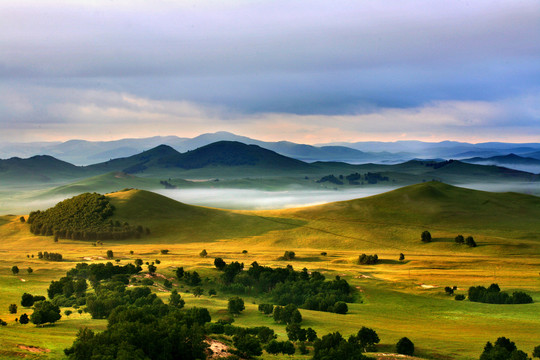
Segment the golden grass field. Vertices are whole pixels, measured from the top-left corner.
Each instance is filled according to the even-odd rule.
[[[458,188],[429,184],[369,198],[308,208],[273,211],[227,211],[189,206],[144,191],[126,191],[109,195],[117,209],[114,217],[151,227],[152,236],[126,241],[107,241],[101,246],[82,241],[61,240],[56,244],[51,237],[33,236],[17,216],[0,216],[0,318],[9,324],[0,328],[0,358],[13,359],[22,358],[63,359],[63,349],[70,346],[79,327],[105,328],[106,320],[92,320],[87,313],[64,316],[52,326],[39,327],[14,323],[15,318],[33,310],[20,307],[21,295],[25,292],[44,296],[51,280],[58,279],[77,263],[103,261],[107,250],[112,250],[122,265],[139,257],[145,261],[161,260],[157,272],[172,279],[174,268],[196,269],[204,279],[205,295],[198,298],[187,292],[189,288],[174,282],[188,306],[208,307],[214,320],[226,315],[228,294],[220,292],[214,298],[206,295],[218,273],[213,264],[214,257],[222,257],[226,262],[237,261],[274,266],[292,264],[295,268],[321,271],[328,279],[339,274],[358,290],[357,303],[351,304],[347,315],[301,310],[304,319],[302,326],[315,328],[319,336],[338,330],[345,336],[355,333],[363,326],[374,328],[381,339],[378,351],[390,353],[399,338],[407,336],[415,343],[417,357],[433,359],[478,359],[486,342],[505,336],[530,355],[534,347],[540,344],[540,215],[540,198],[517,195],[462,191]],[[458,286],[457,294],[465,294],[469,286],[487,285],[497,282],[503,291],[524,290],[534,298],[534,304],[499,305],[457,301],[444,293],[444,286]],[[247,309],[236,319],[235,324],[245,326],[265,325],[274,328],[281,341],[286,339],[285,327],[256,311],[260,298],[244,297]],[[39,251],[60,252],[65,259],[61,263],[26,257]],[[453,239],[458,233],[473,235],[479,246],[475,249],[455,244]],[[361,253],[377,254],[382,261],[376,265],[357,265],[356,260]],[[427,228],[435,240],[427,245],[420,242],[420,233]],[[295,251],[297,259],[286,262],[278,259],[286,249]],[[8,307],[12,303],[19,305],[18,314],[9,314]],[[157,285],[155,290],[166,299],[170,294]],[[18,275],[11,274],[13,264],[21,270]],[[205,259],[198,256],[203,248],[209,253]],[[160,249],[169,249],[168,255],[160,255]],[[397,261],[400,253],[406,254],[403,262]],[[279,359],[264,353],[262,359]],[[35,271],[31,275],[25,271],[29,266]],[[296,354],[294,358],[310,358]]]

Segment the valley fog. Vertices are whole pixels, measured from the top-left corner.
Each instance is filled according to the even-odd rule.
[[[325,203],[365,197],[382,193],[398,188],[396,187],[375,187],[371,188],[340,190],[300,190],[278,191],[269,191],[249,189],[189,189],[157,190],[155,192],[181,202],[188,204],[229,209],[262,210],[289,208],[316,205]]]

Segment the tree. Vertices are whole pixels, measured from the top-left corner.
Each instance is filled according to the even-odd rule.
[[[293,251],[285,251],[284,255],[283,256],[284,259],[287,260],[294,260],[295,256],[295,252]]]
[[[223,270],[223,269],[226,265],[225,261],[221,258],[217,257],[219,258],[215,258],[214,263],[215,267],[219,270]]]
[[[504,337],[500,337],[493,345],[488,341],[485,346],[483,352],[480,357],[481,360],[499,360],[503,359],[516,360],[529,360],[527,354],[516,347],[515,343]],[[535,356],[534,353],[533,351],[533,356]]]
[[[107,253],[107,258],[110,259],[114,258],[114,255],[112,250],[107,250],[106,255]]]
[[[403,253],[400,253],[399,260],[400,261],[404,261],[405,259],[405,257]]]
[[[465,241],[464,237],[462,236],[464,235],[459,235],[455,237],[455,242],[458,244],[463,244]]]
[[[19,323],[25,325],[23,324],[27,324],[29,322],[29,318],[27,314],[25,313],[21,315],[19,319]]]
[[[157,269],[158,268],[154,265],[153,264],[149,264],[148,267],[148,271],[150,274],[154,274]]]
[[[161,254],[165,255],[169,253],[169,250],[167,249],[163,249],[159,251],[161,252]]]
[[[33,269],[30,267],[28,267],[27,270],[28,274],[29,274],[33,273]]]
[[[274,308],[273,304],[259,304],[258,309],[258,310],[266,315],[272,314]]]
[[[338,314],[346,314],[348,311],[348,307],[346,303],[344,302],[336,302],[334,306],[333,312],[337,313]]]
[[[9,313],[12,314],[16,314],[17,312],[17,305],[15,304],[10,304],[9,307]]]
[[[412,341],[406,337],[403,337],[397,342],[396,347],[396,352],[400,354],[409,355],[413,355],[414,353],[414,345]]]
[[[429,231],[428,232],[427,230],[422,232],[421,237],[422,242],[423,242],[427,243],[432,241],[432,237]]]
[[[477,245],[475,241],[472,236],[468,236],[465,241],[466,245],[468,245],[470,247],[476,247]]]
[[[48,301],[41,301],[34,304],[34,311],[30,318],[31,322],[37,325],[41,325],[47,323],[53,323],[61,318],[60,310],[58,306],[54,305]]]
[[[374,346],[380,342],[380,340],[377,334],[373,329],[365,327],[363,327],[358,331],[357,336],[356,336],[360,346],[363,348],[365,352],[371,350]]]
[[[184,307],[185,303],[185,302],[182,298],[181,300],[181,296],[175,288],[171,293],[170,297],[169,298],[169,305],[179,308],[180,308]]]
[[[244,303],[243,299],[242,299],[238,297],[234,297],[229,299],[228,304],[228,310],[231,314],[235,315],[234,314],[238,315],[242,311],[245,309]]]
[[[308,341],[311,342],[315,341],[317,339],[317,335],[316,331],[309,327],[306,332],[307,338]]]
[[[247,334],[240,335],[234,335],[233,340],[234,345],[245,357],[249,358],[253,356],[260,356],[262,353],[262,348],[259,340],[257,337]]]
[[[203,294],[204,290],[200,287],[197,287],[193,289],[193,294],[195,297],[199,297]]]
[[[208,254],[206,250],[204,249],[200,252],[199,256],[202,257],[207,257]]]
[[[281,351],[283,354],[292,355],[295,353],[295,348],[293,343],[289,341],[284,341],[282,345],[282,347]]]
[[[19,272],[19,268],[17,266],[13,266],[11,269],[12,273],[15,275],[17,275]]]
[[[25,293],[22,295],[21,304],[23,307],[29,307],[33,306],[34,302],[34,296],[30,294],[26,293]]]
[[[176,275],[176,277],[181,280],[184,275],[184,271],[183,267],[179,267],[178,269],[177,267],[176,273],[175,271]]]
[[[449,295],[453,295],[454,291],[454,289],[452,287],[446,286],[445,289],[446,294]]]
[[[243,250],[242,253],[242,254],[246,254],[249,252],[247,250]]]
[[[135,259],[134,263],[135,263],[136,266],[142,266],[143,264],[143,260],[141,259]]]
[[[535,347],[533,351],[532,356],[535,357],[540,358],[540,345],[539,345]]]
[[[292,341],[297,341],[298,339],[299,334],[300,330],[301,329],[299,324],[295,323],[292,323],[286,326],[286,332],[289,340]]]

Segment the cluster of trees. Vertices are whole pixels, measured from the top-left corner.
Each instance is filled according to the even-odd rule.
[[[510,295],[504,292],[501,292],[500,287],[496,284],[492,284],[487,288],[482,286],[470,287],[468,291],[468,297],[470,301],[477,302],[496,304],[521,304],[532,303],[533,301],[531,296],[523,292],[519,291],[514,292]]]
[[[37,255],[39,259],[42,259],[52,261],[62,261],[63,259],[63,258],[62,254],[58,253],[50,253],[46,251],[44,252],[39,251]]]
[[[464,238],[464,236],[460,234],[461,235],[456,236],[455,238],[455,242],[458,244],[465,244],[469,246],[470,247],[476,247],[477,245],[473,237],[471,236],[466,237],[468,238]]]
[[[342,185],[344,184],[342,180],[343,179],[343,175],[340,175],[341,180],[332,174],[330,175],[324,176],[320,179],[315,182],[319,183],[330,182],[330,183],[338,185]]]
[[[283,307],[281,306],[275,306],[273,310],[273,317],[276,322],[285,324],[289,325],[290,324],[298,324],[302,322],[302,317],[300,312],[295,304],[289,304]]]
[[[346,179],[350,185],[357,185],[364,184],[364,181],[370,184],[376,184],[380,181],[389,181],[389,177],[384,176],[380,173],[374,173],[370,172],[363,174],[356,173],[352,173],[346,176],[340,175],[337,177],[333,174],[325,176],[315,182],[320,183],[329,182],[336,185],[344,185],[344,179]]]
[[[208,311],[204,314],[197,308],[185,310],[156,301],[155,303],[138,305],[139,304],[119,306],[112,311],[108,319],[108,325],[105,331],[96,333],[86,327],[80,330],[72,346],[64,351],[69,360],[91,360],[97,358],[101,358],[106,354],[109,359],[181,359],[192,360],[206,358],[205,350],[209,347],[205,342],[205,324],[211,320]]]
[[[298,323],[294,323],[287,325],[286,330],[289,340],[294,341],[299,341],[303,342],[305,341],[314,342],[317,338],[317,332],[310,327],[306,329],[302,328]]]
[[[379,260],[377,254],[371,255],[361,254],[363,255],[360,255],[358,260],[358,264],[363,265],[373,265],[377,264]]]
[[[314,353],[313,360],[331,360],[335,359],[346,360],[366,360],[371,359],[362,353],[369,351],[375,351],[375,345],[380,342],[378,335],[373,329],[362,327],[356,335],[352,335],[346,340],[339,332],[331,333],[324,335],[321,339],[317,339],[314,343]],[[400,339],[396,345],[396,352],[400,354],[409,355],[414,355],[414,343],[405,337]]]
[[[186,284],[191,286],[195,286],[199,285],[202,281],[200,276],[197,271],[190,272],[188,271],[184,271],[183,267],[178,267],[175,273],[177,278],[180,280],[183,280]]]
[[[214,262],[216,268],[222,271],[220,279],[224,285],[223,291],[244,294],[255,294],[266,293],[278,305],[294,304],[305,309],[340,313],[344,314],[349,310],[345,303],[353,301],[352,289],[347,281],[338,277],[331,281],[325,281],[325,277],[320,273],[315,271],[310,273],[306,268],[296,272],[290,264],[285,268],[273,268],[259,265],[257,262],[253,262],[247,271],[243,271],[244,263],[233,262],[227,265],[222,259],[218,258]]]
[[[480,357],[480,360],[530,360],[526,353],[518,349],[513,341],[505,337],[499,337],[494,344],[488,341],[485,346],[483,351]],[[538,348],[538,354],[533,353],[533,356],[540,357],[540,346],[535,349],[535,353]]]
[[[54,234],[55,241],[61,238],[65,239],[84,240],[99,240],[112,239],[119,240],[134,237],[138,238],[145,234],[149,234],[150,230],[141,226],[132,226],[125,222],[123,224],[118,221],[107,220],[114,214],[114,208],[107,197],[96,193],[85,193],[65,200],[45,211],[35,211],[31,212],[27,221],[30,226],[30,230],[34,235],[53,236]]]
[[[45,296],[35,296],[31,294],[27,293],[24,293],[22,296],[21,301],[21,305],[24,307],[31,307],[33,306],[35,302],[47,300]]]

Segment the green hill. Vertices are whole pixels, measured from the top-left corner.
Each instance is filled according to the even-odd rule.
[[[515,193],[495,193],[465,189],[438,182],[427,182],[402,188],[379,195],[354,200],[338,202],[304,208],[267,212],[273,216],[287,217],[307,222],[312,240],[300,240],[307,245],[317,247],[386,247],[400,249],[421,249],[429,251],[468,250],[464,247],[454,244],[454,237],[459,234],[474,236],[479,242],[479,247],[495,245],[495,250],[520,248],[525,251],[538,251],[540,239],[540,197]],[[422,244],[419,237],[423,230],[429,230],[435,239],[434,244]]]
[[[256,215],[235,213],[231,211],[188,205],[148,191],[140,190],[130,190],[113,193],[107,195],[115,209],[112,220],[126,221],[132,224],[140,224],[151,229],[152,235],[141,241],[152,241],[178,243],[189,242],[210,241],[257,236],[273,231],[293,229],[303,223],[299,221],[284,223],[269,221]]]
[[[4,186],[10,183],[19,184],[34,182],[43,183],[66,180],[71,180],[87,176],[87,172],[81,168],[47,155],[39,155],[24,159],[16,157],[4,160],[0,159],[0,178]]]
[[[306,170],[312,167],[307,163],[280,155],[274,152],[255,145],[247,145],[239,142],[229,141],[219,141],[185,153],[180,153],[168,146],[162,145],[137,155],[126,158],[112,160],[104,163],[92,165],[87,168],[93,171],[120,171],[134,174],[139,173],[152,174],[169,173],[176,170],[178,172],[195,169],[212,168],[251,168],[258,171],[265,170],[291,171]]]

